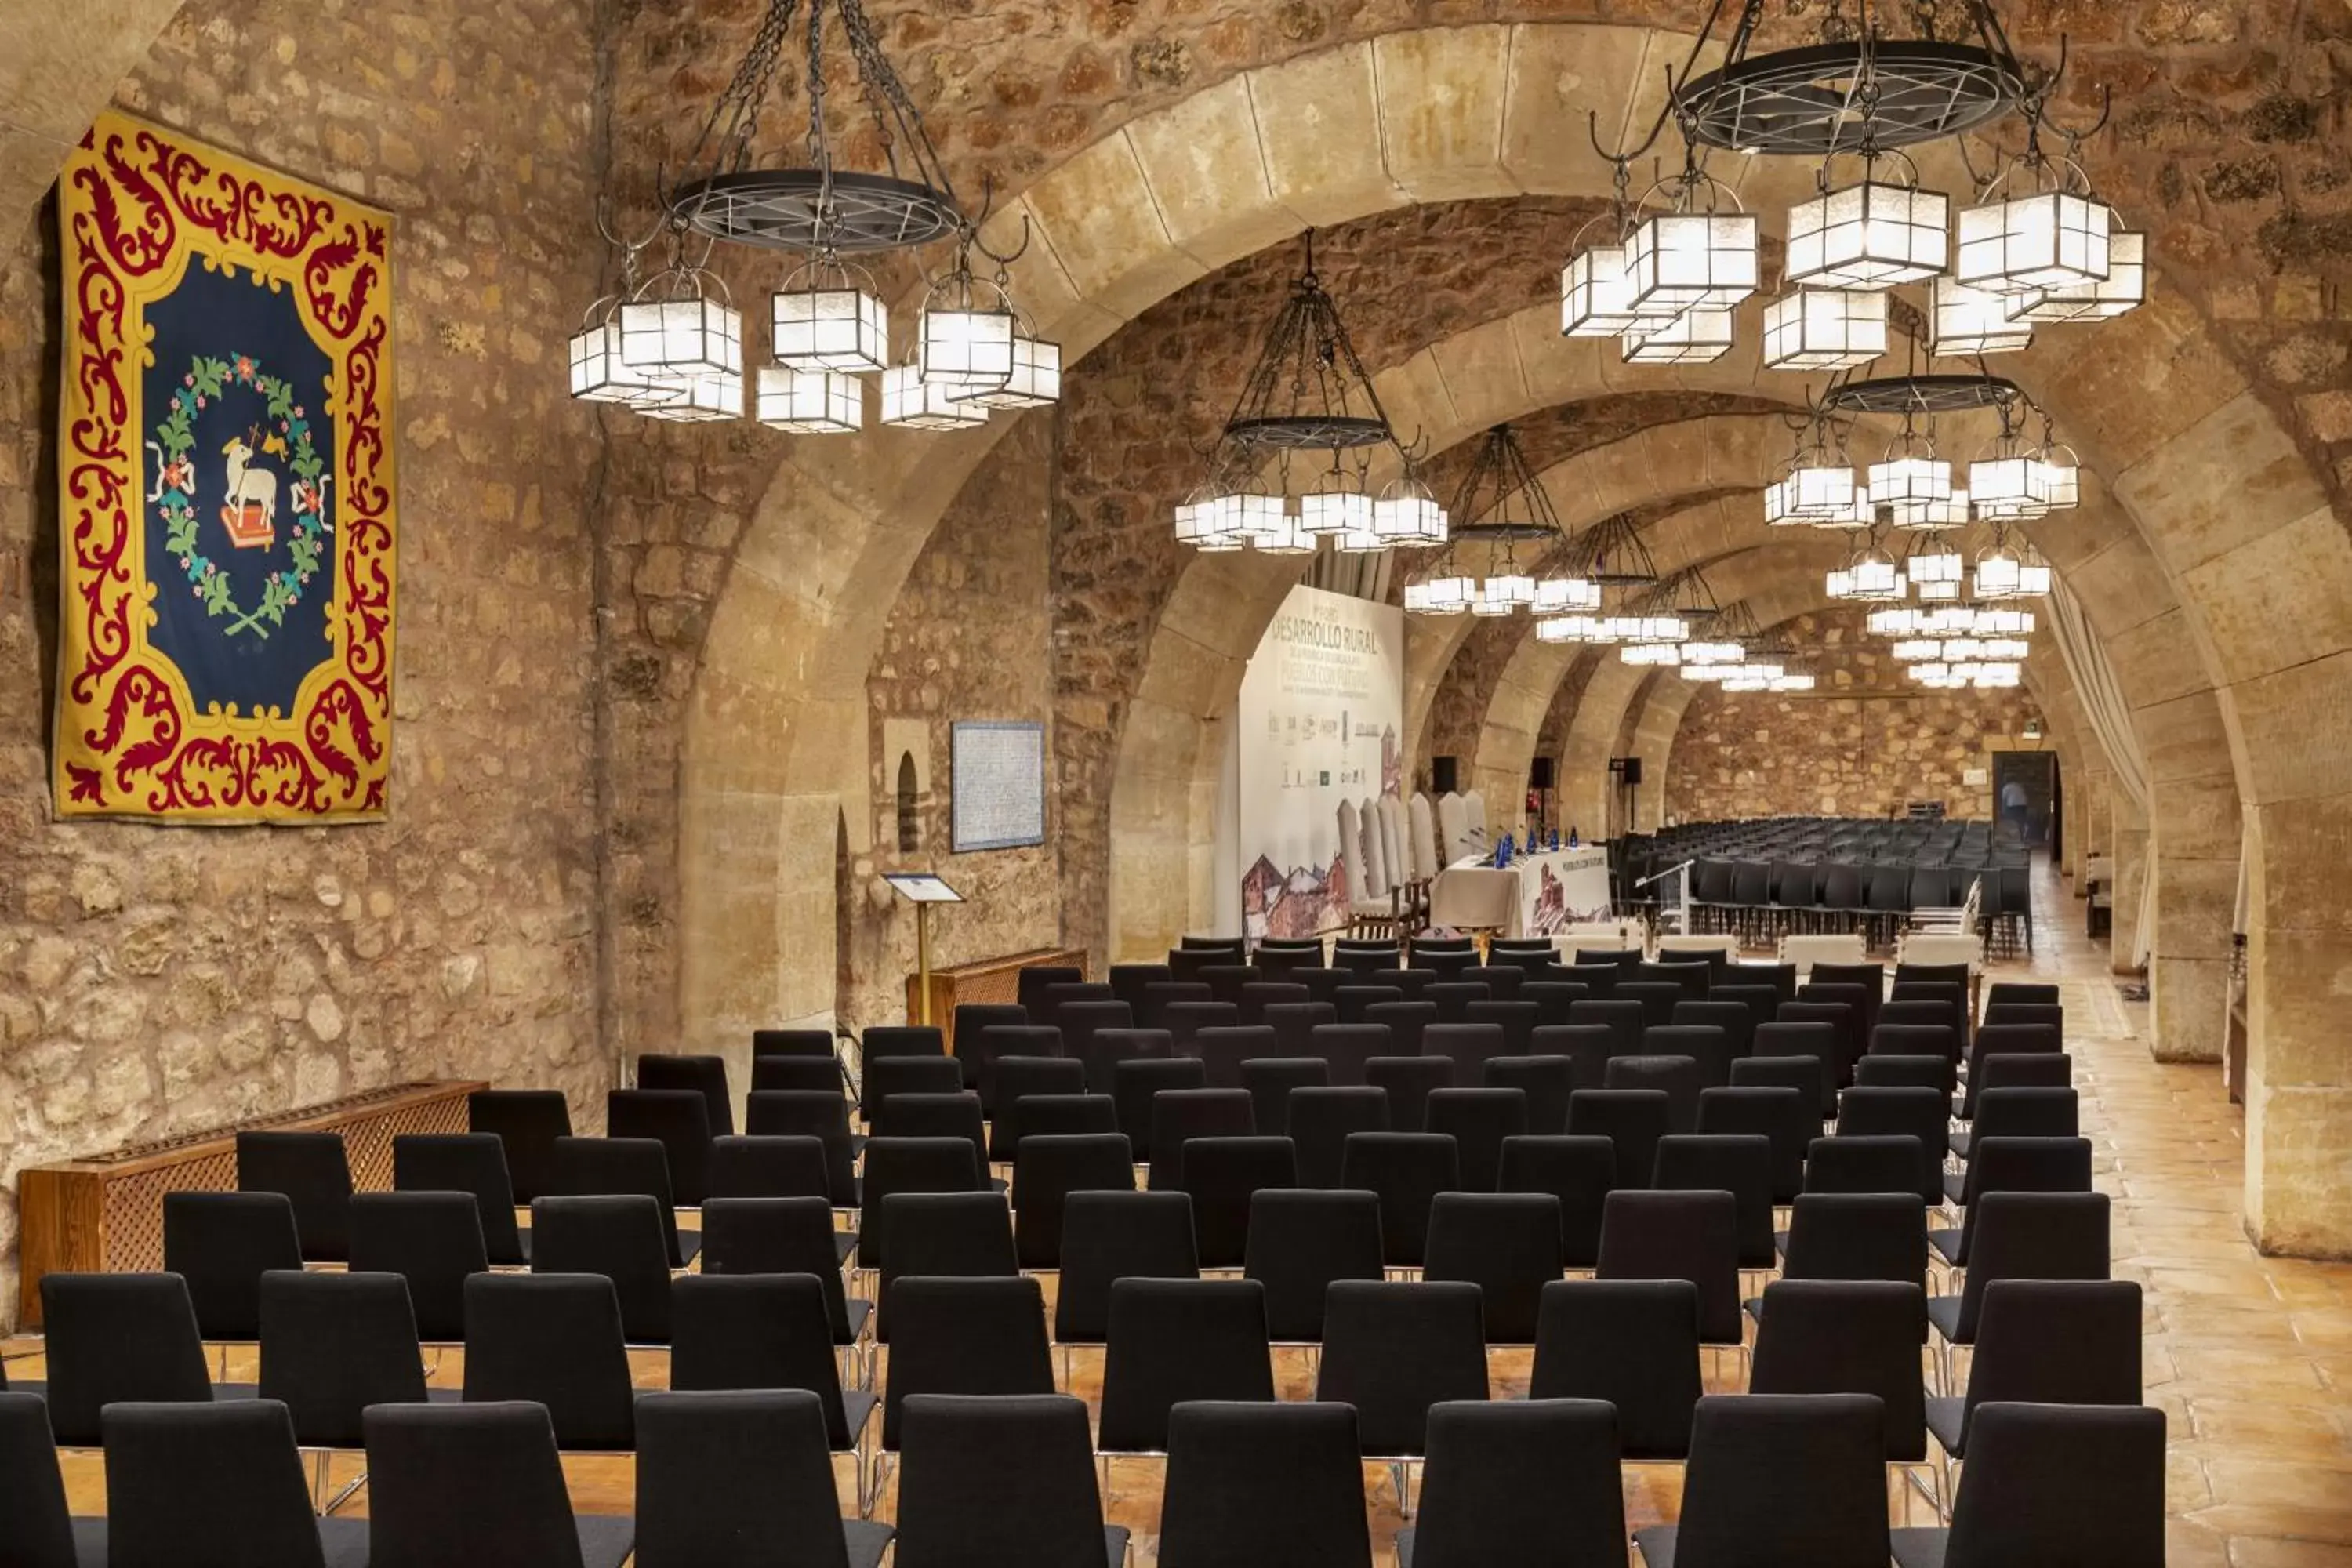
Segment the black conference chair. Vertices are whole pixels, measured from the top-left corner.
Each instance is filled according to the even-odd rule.
[[[1861,1194],[1805,1194],[1794,1200],[1782,1267],[1782,1280],[1884,1280],[1925,1287],[1927,1254],[1918,1203],[1906,1193],[1864,1193]],[[1924,1300],[1916,1338],[1923,1341],[1926,1333]]]
[[[1807,1148],[1818,1136],[1821,1123],[1810,1093],[1788,1087],[1734,1084],[1724,1088],[1701,1090],[1696,1130],[1700,1136],[1759,1135],[1767,1139],[1770,1151],[1770,1190],[1774,1205],[1786,1205],[1803,1189]]]
[[[1181,1163],[1184,1144],[1196,1138],[1251,1136],[1255,1131],[1253,1101],[1246,1090],[1200,1089],[1161,1090],[1152,1098],[1150,1115],[1149,1191],[1174,1191],[1182,1187]]]
[[[892,1300],[893,1342],[886,1370],[882,1447],[890,1453],[899,1449],[907,1399],[916,1394],[956,1394],[980,1395],[1055,1394],[1041,1288],[1033,1277],[1011,1278],[908,1278],[899,1280]]]
[[[1597,1089],[1603,1086],[1606,1066],[1615,1048],[1616,1032],[1607,1026],[1588,1023],[1580,1025],[1540,1025],[1531,1037],[1530,1054],[1536,1057],[1557,1057],[1570,1061],[1572,1089]]]
[[[860,1079],[859,1115],[870,1127],[876,1122],[884,1100],[897,1094],[950,1094],[963,1091],[962,1069],[953,1058],[931,1053],[907,1053],[868,1058]]]
[[[1658,1141],[1653,1183],[1657,1191],[1718,1191],[1730,1193],[1735,1200],[1737,1247],[1740,1269],[1769,1270],[1779,1262],[1773,1241],[1772,1148],[1769,1138],[1759,1134],[1670,1135]]]
[[[765,1197],[813,1197],[830,1200],[831,1176],[824,1142],[820,1138],[738,1134],[713,1140],[709,1161],[709,1192],[703,1207],[720,1198]],[[704,1221],[707,1244],[708,1219]]]
[[[1738,1203],[1730,1192],[1620,1191],[1612,1192],[1605,1201],[1596,1279],[1679,1279],[1690,1281],[1700,1292],[1699,1334],[1703,1343],[1738,1347],[1744,1338],[1738,1287]]]
[[[1297,1089],[1327,1086],[1329,1079],[1328,1065],[1318,1057],[1260,1057],[1242,1062],[1241,1084],[1252,1096],[1254,1123],[1262,1132],[1280,1134],[1287,1123],[1289,1096]]]
[[[1070,1194],[1082,1191],[1132,1192],[1136,1189],[1131,1145],[1123,1134],[1113,1131],[1062,1136],[1030,1136],[1024,1139],[1015,1163],[1011,1194],[1015,1257],[1023,1269],[1057,1269],[1060,1263],[1064,1219]]]
[[[610,1279],[601,1275],[517,1275],[485,1273],[467,1280],[464,1402],[469,1405],[521,1401],[541,1405],[552,1424],[556,1441],[566,1450],[626,1451],[633,1443],[633,1390],[618,1297]],[[385,1503],[380,1489],[372,1496],[372,1512]]]
[[[1962,1293],[1928,1298],[1929,1318],[1946,1347],[1974,1344],[1985,1289],[2000,1279],[2106,1279],[2110,1274],[2109,1198],[2105,1194],[1993,1193],[1984,1194],[1973,1210],[1978,1225]],[[1953,1385],[1947,1354],[1945,1387]]]
[[[562,1427],[546,1408],[520,1400],[447,1405],[384,1405],[370,1410],[365,1417],[369,1477],[368,1562],[371,1568],[437,1568],[458,1563],[580,1563],[583,1568],[620,1568],[635,1546],[635,1521],[625,1516],[574,1515],[558,1450]]]
[[[644,1140],[657,1142],[665,1153],[675,1204],[698,1208],[708,1193],[708,1161],[712,1131],[706,1099],[698,1089],[614,1089],[607,1094],[607,1138],[612,1141]]]
[[[1275,1398],[1265,1288],[1260,1281],[1245,1279],[1206,1280],[1123,1279],[1112,1284],[1097,1449],[1103,1454],[1162,1454],[1168,1447],[1169,1416],[1175,1405],[1189,1401],[1271,1401]]]
[[[795,1388],[719,1392],[647,1392],[638,1396],[635,1520],[635,1568],[745,1568],[761,1563],[804,1562],[816,1568],[877,1568],[895,1534],[890,1526],[839,1514],[824,1421],[817,1394]]]
[[[1432,1133],[1455,1140],[1462,1191],[1489,1194],[1496,1189],[1503,1142],[1529,1131],[1526,1096],[1515,1089],[1433,1089],[1426,1102],[1425,1129]]]
[[[1110,1293],[1115,1281],[1124,1279],[1197,1279],[1199,1267],[1190,1198],[1182,1192],[1073,1191],[1066,1200],[1053,1338],[1061,1346],[1104,1343],[1108,1333]]]
[[[1564,1056],[1526,1056],[1505,1057],[1488,1061],[1484,1069],[1483,1087],[1517,1091],[1525,1098],[1527,1132],[1546,1136],[1565,1134],[1570,1096],[1576,1087],[1574,1061]]]
[[[1003,1199],[990,1192],[907,1192],[891,1194],[885,1202],[891,1239],[887,1262],[878,1268],[875,1289],[877,1343],[890,1342],[892,1294],[905,1278],[1012,1278],[1019,1272],[1009,1212]]]
[[[706,1101],[708,1131],[712,1137],[730,1134],[735,1131],[731,1097],[724,1058],[719,1056],[642,1054],[636,1059],[636,1087],[645,1090],[690,1089],[702,1094]]]
[[[349,1213],[352,1184],[342,1139],[332,1132],[247,1131],[236,1135],[238,1191],[280,1193],[291,1202],[306,1261],[345,1262],[349,1250]]]
[[[1995,1192],[2045,1192],[2086,1193],[2092,1191],[2092,1151],[2089,1140],[2077,1137],[2058,1139],[1990,1138],[1976,1142],[1962,1182],[1946,1177],[1947,1194],[1963,1206],[1963,1223],[1960,1228],[1930,1230],[1927,1240],[1950,1266],[1960,1268],[1968,1265],[1981,1195]]]
[[[1162,1568],[1236,1568],[1252,1563],[1362,1564],[1371,1556],[1355,1411],[1345,1405],[1320,1403],[1200,1403],[1182,1404],[1172,1412],[1158,1561]]]
[[[770,1057],[827,1060],[838,1063],[836,1041],[838,1037],[833,1031],[821,1028],[773,1028],[752,1030],[752,1055],[754,1063]]]
[[[172,1192],[163,1195],[164,1270],[184,1279],[201,1336],[205,1342],[250,1342],[257,1337],[259,1318],[258,1281],[264,1271],[301,1268],[302,1259],[293,1209],[288,1197],[277,1193]]]
[[[1917,1141],[1920,1157],[1909,1190],[1917,1191],[1925,1203],[1933,1205],[1943,1201],[1943,1138],[1949,1123],[1949,1094],[1939,1088],[1855,1086],[1841,1095],[1837,1125],[1839,1137],[1909,1137]]]
[[[1890,1555],[1883,1449],[1883,1415],[1877,1400],[1866,1394],[1713,1395],[1701,1399],[1695,1412],[1679,1524],[1636,1531],[1634,1540],[1648,1568],[1724,1563],[1804,1563],[1809,1568],[1884,1568]]]
[[[1384,1278],[1379,1199],[1373,1193],[1349,1190],[1264,1189],[1254,1194],[1244,1277],[1263,1285],[1267,1331],[1274,1343],[1319,1344],[1323,1338],[1328,1288],[1338,1280],[1378,1281]]]
[[[868,1142],[863,1184],[857,1259],[859,1268],[879,1271],[887,1267],[890,1196],[899,1194],[948,1193],[987,1193],[991,1185],[969,1141],[960,1137],[901,1139],[877,1138]]]
[[[1696,1130],[1698,1099],[1706,1085],[1698,1063],[1689,1057],[1640,1055],[1612,1058],[1603,1075],[1603,1091],[1657,1092],[1665,1097],[1668,1132],[1688,1134]]]
[[[279,1401],[289,1413],[298,1445],[312,1449],[357,1449],[364,1446],[363,1411],[373,1405],[456,1401],[458,1390],[426,1388],[416,1324],[404,1282],[390,1273],[272,1270],[261,1279],[260,1399]]]
[[[1412,1050],[1398,1043],[1398,1028],[1391,1024],[1370,1021],[1356,1025],[1328,1024],[1317,1026],[1310,1034],[1309,1054],[1322,1058],[1329,1066],[1331,1084],[1341,1087],[1362,1087],[1370,1061],[1384,1057],[1418,1055],[1419,1025],[1416,1021]],[[1419,1007],[1426,1005],[1397,1004],[1382,1007]]]
[[[1536,1337],[1540,1293],[1546,1284],[1560,1279],[1564,1267],[1559,1200],[1547,1194],[1440,1193],[1432,1205],[1423,1273],[1424,1281],[1466,1281],[1481,1289],[1485,1340],[1490,1345],[1533,1345]]]
[[[847,1298],[839,1267],[845,1258],[831,1209],[823,1198],[716,1198],[706,1205],[702,1273],[710,1276],[770,1273],[811,1275],[821,1282],[833,1343],[845,1347],[857,1342],[873,1309],[870,1301]]]
[[[898,1093],[881,1101],[873,1129],[874,1137],[893,1139],[940,1138],[960,1139],[972,1146],[975,1160],[984,1165],[996,1152],[990,1147],[990,1131],[1011,1125],[1021,1129],[1027,1124],[1018,1113],[1027,1096],[1010,1104],[999,1117],[994,1130],[986,1121],[978,1093],[966,1090],[949,1093]],[[1074,1069],[1072,1081],[1083,1084],[1082,1069],[1074,1063],[1063,1063]],[[1017,1131],[1007,1135],[1017,1146]]]
[[[2092,1563],[2106,1568],[2165,1568],[2166,1415],[2158,1408],[2004,1404],[1986,1404],[1976,1414],[1973,1452],[1961,1477],[1949,1531],[1904,1529],[1892,1531],[1892,1547],[1897,1568],[2067,1568]]]
[[[1428,1099],[1434,1090],[1452,1087],[1456,1081],[1456,1065],[1449,1056],[1377,1057],[1365,1064],[1364,1079],[1368,1085],[1381,1089],[1388,1096],[1391,1130],[1401,1132],[1420,1132],[1426,1129]]]
[[[108,1568],[162,1568],[188,1563],[268,1563],[320,1567],[365,1560],[369,1526],[362,1521],[315,1517],[287,1407],[275,1401],[254,1399],[215,1405],[114,1403],[104,1411],[108,1511],[106,1542]]]
[[[764,1091],[797,1091],[828,1095],[836,1100],[843,1099],[845,1080],[837,1059],[831,1057],[787,1056],[755,1057],[750,1090],[755,1095]],[[748,1118],[751,1102],[747,1100],[747,1130],[751,1124]]]
[[[461,1341],[464,1331],[464,1291],[466,1279],[490,1268],[476,1201],[469,1194],[446,1192],[397,1192],[356,1194],[352,1205],[350,1267],[354,1271],[384,1273],[403,1278],[415,1312],[415,1333],[429,1342],[450,1343]],[[666,1277],[667,1254],[655,1258]],[[541,1199],[541,1203],[601,1201]]]
[[[2137,1405],[2142,1401],[2141,1289],[2135,1280],[2002,1280],[1992,1283],[1985,1292],[1965,1396],[1928,1398],[1925,1418],[1945,1453],[1956,1459],[1967,1459],[1972,1415],[1985,1405],[1999,1402],[2081,1405]]]
[[[1344,1142],[1341,1188],[1377,1194],[1380,1202],[1383,1259],[1390,1267],[1416,1268],[1423,1263],[1431,1208],[1437,1194],[1460,1188],[1458,1155],[1454,1139],[1437,1133],[1393,1132],[1353,1132]]]
[[[52,1438],[46,1405],[37,1393],[0,1391],[0,1494],[11,1500],[6,1517],[0,1524],[0,1556],[25,1568],[106,1568],[109,1549],[104,1518],[70,1516],[58,1452]]]
[[[558,1140],[552,1166],[558,1184],[554,1195],[572,1196],[632,1195],[651,1198],[663,1233],[669,1268],[682,1268],[699,1252],[700,1234],[678,1227],[675,1197],[669,1183],[667,1156],[661,1143],[652,1139],[574,1138]]]
[[[492,1266],[520,1266],[529,1261],[529,1237],[516,1222],[518,1204],[501,1141],[487,1133],[405,1135],[394,1138],[394,1190],[465,1192],[475,1196],[487,1254]]]
[[[1860,1394],[1874,1396],[1881,1407],[1886,1464],[1922,1465],[1928,1457],[1920,1363],[1922,1290],[1913,1282],[1783,1279],[1766,1285],[1757,1316],[1758,1332],[1748,1390],[1754,1394]]]
[[[1118,1130],[1128,1137],[1138,1163],[1149,1163],[1153,1157],[1151,1136],[1155,1100],[1160,1094],[1170,1091],[1206,1089],[1206,1068],[1198,1058],[1171,1056],[1121,1061],[1114,1068],[1112,1095]]]
[[[1292,1089],[1286,1097],[1286,1118],[1281,1126],[1294,1145],[1299,1184],[1311,1188],[1332,1189],[1340,1186],[1345,1140],[1351,1132],[1389,1131],[1387,1092],[1381,1088],[1310,1086]]]
[[[1214,1136],[1187,1140],[1183,1145],[1180,1188],[1191,1198],[1200,1266],[1208,1269],[1240,1268],[1245,1260],[1247,1226],[1254,1194],[1260,1190],[1295,1187],[1297,1184],[1295,1151],[1288,1138],[1259,1136]]]
[[[1542,1194],[1554,1199],[1559,1222],[1562,1267],[1589,1269],[1597,1262],[1601,1220],[1606,1196],[1614,1182],[1615,1145],[1604,1136],[1534,1135],[1509,1138],[1504,1142],[1497,1187],[1501,1194]]]
[[[962,1070],[965,1087],[978,1094],[985,1115],[993,1118],[999,1110],[999,1065],[1009,1060],[1060,1060],[1065,1055],[1065,1036],[1062,1028],[1025,1025],[990,1025],[972,1037],[960,1038],[957,1060]]]
[[[1604,1402],[1615,1408],[1622,1458],[1629,1461],[1677,1460],[1688,1456],[1695,1408],[1702,1395],[1698,1289],[1686,1280],[1578,1280],[1553,1281],[1543,1288],[1528,1399],[1535,1401],[1571,1399]]]
[[[1432,1405],[1428,1415],[1427,1455],[1417,1521],[1396,1540],[1400,1568],[1481,1568],[1496,1563],[1544,1563],[1573,1568],[1616,1568],[1624,1559],[1626,1541],[1615,1410],[1593,1400],[1530,1400],[1507,1402],[1448,1402]]]
[[[556,1141],[572,1136],[568,1102],[559,1090],[487,1089],[468,1094],[468,1131],[498,1137],[502,1147],[516,1204],[526,1206],[536,1196],[558,1192],[553,1164]]]
[[[1479,1289],[1472,1283],[1423,1281],[1336,1282],[1329,1288],[1316,1400],[1355,1406],[1359,1441],[1364,1458],[1396,1462],[1421,1458],[1425,1453],[1428,1411],[1435,1404],[1454,1400],[1483,1400],[1489,1396]]]
[[[1571,1093],[1568,1128],[1570,1135],[1607,1137],[1615,1147],[1615,1185],[1619,1188],[1645,1188],[1652,1183],[1656,1142],[1672,1131],[1670,1102],[1665,1091],[1655,1089],[1579,1089]]]
[[[61,1447],[102,1447],[101,1411],[109,1403],[207,1403],[249,1396],[252,1385],[214,1384],[209,1378],[194,1311],[184,1279],[169,1273],[97,1274],[52,1272],[40,1279],[47,1373],[45,1393],[57,1441]]]
[[[986,1564],[1059,1564],[1073,1568],[1119,1568],[1127,1554],[1129,1531],[1105,1524],[1091,1458],[1085,1404],[1077,1399],[1050,1394],[984,1397],[918,1393],[905,1403],[895,1563],[901,1568],[978,1568]]]

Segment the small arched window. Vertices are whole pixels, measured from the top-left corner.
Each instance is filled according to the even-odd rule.
[[[919,850],[919,819],[918,801],[919,785],[916,766],[911,752],[902,752],[897,773],[896,806],[898,847],[900,854],[912,854]]]

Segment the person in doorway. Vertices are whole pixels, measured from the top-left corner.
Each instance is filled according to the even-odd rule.
[[[2028,793],[2021,782],[2012,777],[2002,785],[2000,794],[2000,808],[2001,816],[2017,826],[2021,836],[2030,837],[2030,805]]]

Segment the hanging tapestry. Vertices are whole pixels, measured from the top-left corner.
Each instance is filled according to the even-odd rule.
[[[64,374],[59,436],[61,607],[54,787],[59,815],[196,822],[342,822],[383,817],[390,756],[394,547],[388,216],[162,130],[113,113],[100,118],[60,175]]]

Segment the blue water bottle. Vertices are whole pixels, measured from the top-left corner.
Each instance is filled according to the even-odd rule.
[[[1574,849],[1580,847],[1580,840],[1578,832],[1574,825],[1571,825],[1568,842],[1570,848]]]

